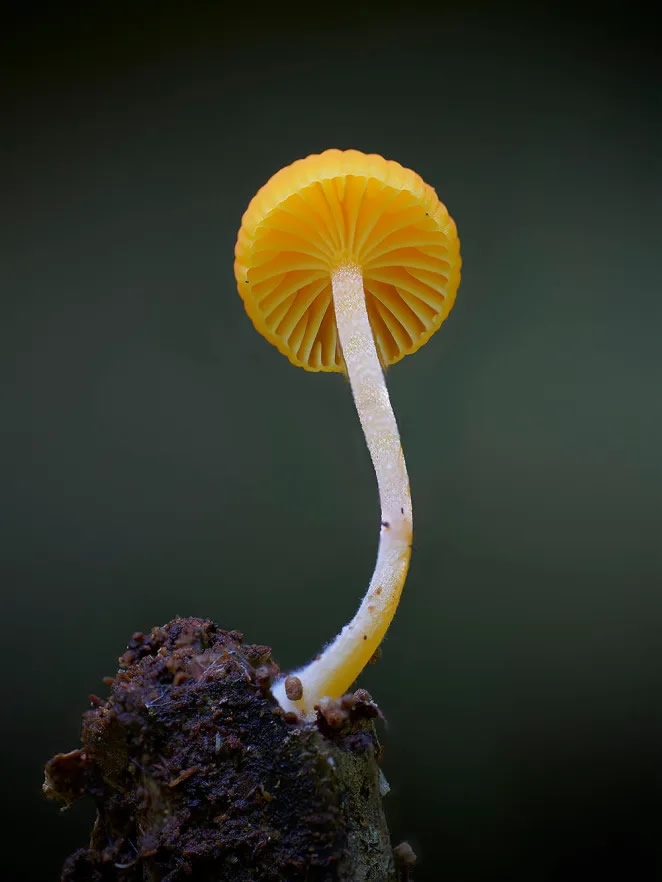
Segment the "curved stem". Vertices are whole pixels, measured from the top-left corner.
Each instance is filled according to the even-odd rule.
[[[301,681],[303,692],[301,700],[291,701],[287,698],[283,680],[274,687],[274,695],[284,709],[311,717],[322,696],[336,698],[343,694],[354,681],[378,647],[394,615],[406,577],[411,552],[412,512],[409,482],[398,430],[378,356],[367,312],[361,270],[356,265],[344,265],[332,275],[333,298],[339,337],[355,402],[377,477],[381,508],[381,532],[376,566],[367,592],[355,616],[317,658],[295,674]]]

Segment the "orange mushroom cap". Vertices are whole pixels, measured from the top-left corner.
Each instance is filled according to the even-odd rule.
[[[433,189],[414,172],[375,154],[333,149],[299,160],[277,172],[258,192],[244,213],[235,250],[235,274],[240,294],[256,329],[294,364],[310,371],[344,372],[344,361],[338,337],[332,295],[331,274],[344,264],[358,265],[362,271],[367,311],[382,366],[392,364],[421,347],[439,327],[452,308],[460,280],[461,261],[455,224]]]

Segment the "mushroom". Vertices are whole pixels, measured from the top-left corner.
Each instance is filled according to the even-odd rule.
[[[344,372],[348,377],[377,478],[381,509],[380,539],[375,571],[356,615],[311,663],[293,673],[302,688],[291,689],[292,678],[282,678],[272,689],[282,708],[310,718],[323,697],[338,698],[347,690],[377,650],[394,615],[407,574],[412,542],[412,509],[408,476],[398,430],[385,382],[384,369],[420,348],[440,326],[452,307],[460,279],[461,258],[455,224],[433,190],[416,173],[378,155],[332,149],[297,161],[279,171],[256,194],[243,216],[235,251],[235,274],[240,295],[256,329],[295,365],[314,372]]]

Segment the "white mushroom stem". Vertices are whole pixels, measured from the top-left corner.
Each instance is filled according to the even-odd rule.
[[[314,707],[325,697],[337,698],[346,692],[379,646],[396,610],[409,566],[412,536],[412,510],[409,482],[398,430],[376,348],[366,306],[361,269],[355,265],[344,265],[332,274],[333,299],[340,342],[356,406],[376,473],[381,507],[381,532],[376,566],[367,592],[355,616],[317,658],[294,674],[301,682],[303,692],[300,701],[287,699],[284,680],[278,681],[273,691],[282,708],[309,717],[314,716]]]

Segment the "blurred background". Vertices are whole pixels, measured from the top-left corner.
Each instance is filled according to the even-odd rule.
[[[342,378],[299,371],[254,331],[235,289],[232,252],[240,218],[254,192],[283,164],[331,146],[378,152],[416,170],[436,189],[458,224],[464,261],[463,282],[452,315],[427,346],[388,371],[412,483],[416,545],[408,583],[381,660],[361,680],[384,709],[385,773],[393,789],[386,801],[394,842],[408,838],[421,859],[416,880],[549,880],[662,878],[661,554],[660,255],[662,81],[654,31],[632,5],[442,4],[433,12],[384,4],[222,10],[221,3],[15,4],[5,16],[2,32],[1,212],[2,605],[5,624],[2,746],[5,804],[3,878],[54,881],[65,856],[85,843],[94,810],[79,804],[63,815],[40,795],[43,763],[55,752],[75,748],[88,693],[100,693],[130,635],[181,615],[201,615],[271,646],[283,669],[311,658],[353,613],[372,572],[377,542],[378,504],[374,478],[348,387]]]

